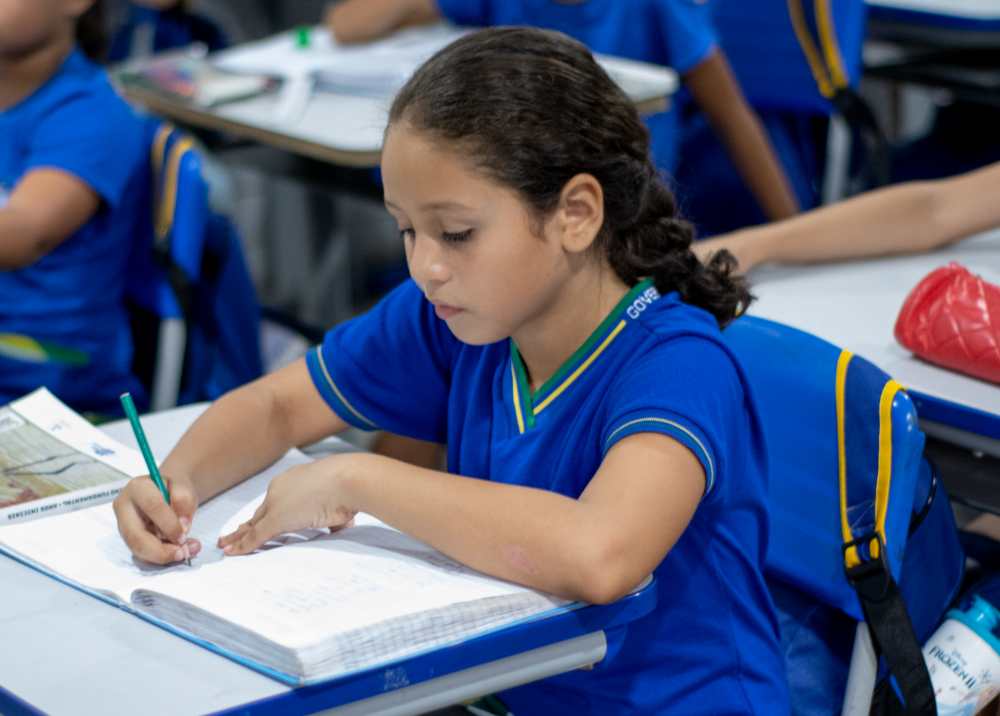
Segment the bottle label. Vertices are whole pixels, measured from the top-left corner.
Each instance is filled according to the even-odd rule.
[[[971,716],[986,706],[995,695],[1000,692],[1000,655],[973,631],[955,619],[947,619],[926,643],[923,650],[935,695],[939,716]]]

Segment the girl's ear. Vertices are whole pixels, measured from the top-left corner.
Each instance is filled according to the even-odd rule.
[[[604,219],[604,207],[603,190],[599,181],[591,174],[578,174],[569,180],[562,189],[556,211],[557,227],[564,250],[573,253],[581,253],[588,250],[600,232]]]

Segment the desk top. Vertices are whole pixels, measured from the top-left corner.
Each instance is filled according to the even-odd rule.
[[[1000,21],[1000,5],[994,0],[867,0],[867,4],[874,18],[897,16],[903,13],[924,17],[927,21],[934,22],[960,21],[979,22]]]
[[[300,155],[345,166],[366,167],[377,166],[388,110],[395,92],[390,85],[382,86],[371,68],[386,67],[382,75],[411,72],[424,57],[468,31],[442,24],[405,30],[389,38],[365,46],[337,47],[325,30],[313,31],[313,44],[308,50],[296,49],[293,33],[285,33],[227,50],[206,60],[225,70],[272,75],[284,80],[280,91],[206,108],[133,82],[121,84],[124,96],[158,114],[193,127],[226,132]],[[597,58],[643,113],[661,111],[679,84],[676,73],[666,67],[601,55]],[[358,82],[345,83],[363,85],[365,71],[374,77],[374,88],[367,91],[338,89],[338,84],[322,78],[335,72],[342,80],[353,68],[359,73]],[[121,81],[157,57],[125,66],[117,76]]]
[[[1000,284],[1000,231],[994,231],[940,251],[918,255],[805,267],[765,267],[754,278],[752,290],[758,297],[749,313],[791,325],[814,334],[869,359],[910,389],[935,399],[938,407],[946,407],[940,401],[946,401],[974,422],[981,418],[982,431],[972,430],[966,420],[948,420],[956,427],[990,437],[1000,446],[1000,386],[937,367],[916,358],[894,340],[893,328],[900,308],[909,291],[930,271],[950,261],[957,261],[992,283]]]

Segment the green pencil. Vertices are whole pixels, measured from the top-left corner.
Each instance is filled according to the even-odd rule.
[[[129,391],[120,395],[120,400],[133,431],[151,478],[161,493],[166,504],[170,505],[171,501],[168,489],[160,473],[150,448],[144,431],[141,425],[138,414]],[[186,558],[186,563],[190,567],[190,558]]]

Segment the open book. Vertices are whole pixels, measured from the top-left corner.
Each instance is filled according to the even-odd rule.
[[[140,452],[115,442],[43,388],[0,408],[0,525],[31,519],[112,500],[130,478],[146,472]]]
[[[121,540],[110,504],[0,528],[0,549],[34,567],[286,683],[301,684],[321,681],[461,642],[476,636],[576,606],[546,595],[475,572],[369,516],[358,514],[354,526],[332,534],[327,529],[284,535],[250,556],[224,557],[215,540],[250,516],[272,477],[308,458],[295,450],[271,468],[199,507],[191,533],[202,541],[203,551],[188,566],[157,567],[135,560]]]

